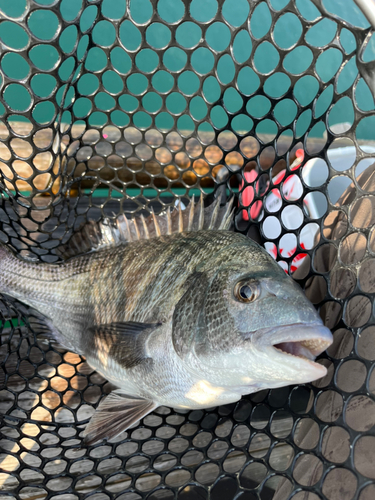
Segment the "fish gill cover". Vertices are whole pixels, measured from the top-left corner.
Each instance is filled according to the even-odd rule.
[[[4,1],[0,2],[1,79],[0,98],[1,240],[21,257],[58,263],[58,248],[66,244],[84,221],[161,212],[180,200],[187,208],[191,194],[205,193],[208,206],[215,191],[219,196],[236,193],[234,230],[256,238],[301,285],[334,336],[334,343],[319,362],[327,368],[327,376],[311,384],[267,390],[242,398],[239,403],[209,409],[179,412],[163,406],[144,418],[141,424],[109,442],[82,447],[82,432],[102,397],[114,388],[79,356],[35,339],[26,307],[4,296],[2,300],[1,363],[1,497],[20,498],[168,499],[223,498],[293,500],[372,500],[375,494],[374,453],[375,434],[374,267],[374,35],[368,23],[353,2],[295,0],[245,1],[166,1]]]

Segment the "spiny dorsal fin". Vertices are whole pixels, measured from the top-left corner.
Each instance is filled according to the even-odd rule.
[[[125,224],[123,224],[121,228],[119,227],[120,232],[124,235],[125,235],[125,240],[130,241],[132,241],[132,236],[128,219],[126,217]]]
[[[161,233],[159,225],[157,216],[155,214],[153,209],[151,207],[151,214],[155,229],[155,232],[158,237],[161,236]]]
[[[73,256],[110,247],[114,247],[124,243],[157,237],[185,231],[214,230],[229,230],[233,220],[233,198],[224,206],[220,207],[220,198],[215,199],[213,203],[205,208],[203,194],[197,204],[193,195],[188,207],[183,210],[181,201],[171,212],[169,206],[166,211],[156,215],[151,207],[149,217],[140,216],[129,220],[125,215],[118,216],[114,221],[106,219],[100,222],[90,221],[71,237],[68,243],[57,248],[55,252],[65,260]]]
[[[235,209],[232,210],[233,202],[233,196],[226,206],[226,208],[225,212],[222,217],[220,225],[218,229],[221,230],[228,230],[230,227],[233,219],[234,211]]]
[[[168,207],[167,210],[167,233],[168,235],[172,234],[172,223],[170,207]]]
[[[146,223],[145,219],[142,213],[141,218],[141,219],[143,226],[144,230],[145,238],[148,239],[150,238],[147,224]]]
[[[214,205],[211,216],[210,224],[208,228],[208,229],[212,230],[211,229],[215,228],[215,224],[217,220],[220,208],[220,204],[218,199],[217,198],[213,204]]]
[[[188,229],[188,231],[192,231],[192,227],[193,223],[195,206],[195,196],[193,195],[190,203],[189,210]]]
[[[88,221],[80,230],[73,234],[67,243],[55,249],[56,253],[65,260],[77,255],[81,255],[93,251],[97,251],[106,248],[116,246],[126,241],[132,241],[132,235],[128,223],[124,224],[124,222],[121,226],[115,225],[105,218],[102,222]]]
[[[202,194],[200,198],[199,211],[198,230],[202,230],[203,229],[204,221],[204,204],[203,197]]]
[[[132,219],[134,226],[137,238],[135,239],[139,240],[140,238],[140,232],[138,226],[137,218],[134,218]]]
[[[182,232],[183,230],[183,225],[182,208],[182,204],[180,201],[178,204],[178,232]]]

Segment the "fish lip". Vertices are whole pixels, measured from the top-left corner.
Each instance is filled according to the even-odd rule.
[[[257,332],[255,341],[261,347],[271,347],[278,351],[280,355],[291,356],[312,363],[316,357],[326,350],[333,342],[332,332],[321,323],[315,323],[297,323],[283,326],[276,329],[266,329]]]
[[[305,340],[320,339],[326,341],[330,345],[333,340],[332,334],[328,328],[323,325],[323,323],[306,323],[302,322],[300,323],[296,323],[275,327],[273,327],[256,331],[252,337],[253,341],[260,345],[272,345],[284,342],[297,342]]]

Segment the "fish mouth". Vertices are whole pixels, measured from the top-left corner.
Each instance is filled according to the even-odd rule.
[[[317,356],[324,352],[333,342],[333,338],[330,330],[321,324],[302,324],[293,324],[279,329],[270,337],[272,347],[280,353],[285,355],[299,358],[313,363]]]
[[[301,367],[307,363],[312,368],[323,371],[327,370],[321,365],[314,362],[317,356],[324,352],[333,343],[333,338],[330,330],[321,323],[297,323],[279,327],[275,329],[268,329],[258,333],[257,338],[259,345],[274,349],[274,354],[278,357],[282,356],[284,361],[288,361]]]
[[[318,339],[309,339],[311,340],[293,341],[283,342],[273,345],[274,348],[283,353],[286,354],[299,357],[307,360],[314,361],[316,357],[326,350],[331,344],[328,340]]]

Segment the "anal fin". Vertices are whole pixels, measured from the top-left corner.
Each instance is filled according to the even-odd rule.
[[[118,390],[112,392],[101,402],[84,431],[84,445],[87,446],[94,444],[101,440],[114,438],[122,432],[126,430],[155,409],[158,405],[152,401],[142,398],[127,395]]]

